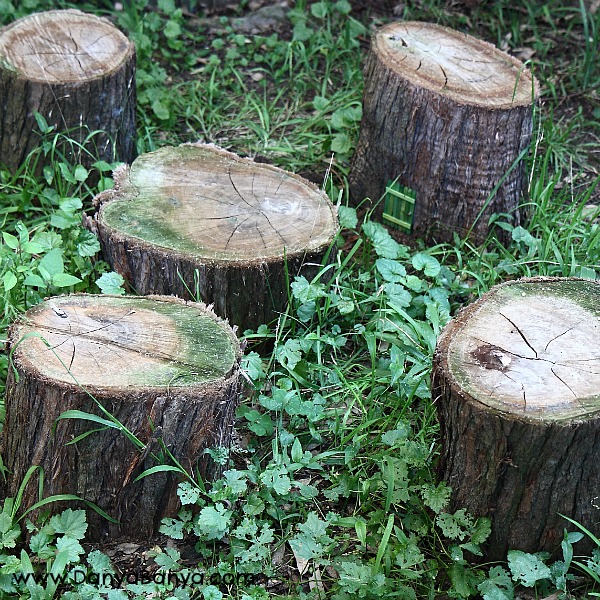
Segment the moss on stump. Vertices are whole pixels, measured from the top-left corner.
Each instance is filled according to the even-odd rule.
[[[14,496],[30,465],[39,465],[44,471],[44,496],[70,493],[92,502],[121,522],[115,526],[88,510],[92,539],[111,537],[148,537],[156,533],[162,517],[175,515],[179,506],[175,488],[179,479],[171,473],[160,473],[135,481],[140,472],[162,462],[171,463],[168,452],[187,470],[197,469],[210,480],[217,472],[204,453],[204,449],[229,445],[239,388],[240,345],[231,328],[204,305],[169,297],[122,297],[79,294],[52,298],[29,310],[9,331],[9,345],[15,367],[9,373],[6,396],[6,418],[2,441],[2,455],[10,474],[7,495]],[[79,418],[59,419],[60,415],[73,409],[113,422],[112,426]],[[23,511],[37,502],[37,486],[32,481],[23,494]],[[136,447],[124,430],[138,439],[145,448]]]
[[[310,278],[316,273],[336,235],[338,228],[335,210],[324,193],[300,177],[269,165],[259,164],[213,146],[185,144],[178,147],[168,147],[138,157],[130,168],[115,173],[115,189],[97,196],[98,213],[87,225],[98,234],[106,260],[123,276],[137,293],[173,294],[185,298],[196,298],[213,305],[215,312],[243,330],[271,322],[286,308],[290,281],[300,272]]]

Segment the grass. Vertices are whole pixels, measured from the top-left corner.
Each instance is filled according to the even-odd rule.
[[[523,276],[552,275],[598,278],[600,271],[600,227],[598,201],[600,69],[597,55],[600,13],[591,14],[583,3],[481,3],[468,12],[456,4],[428,1],[402,4],[402,18],[437,22],[475,34],[527,60],[541,82],[544,103],[535,113],[535,133],[530,154],[526,222],[515,228],[498,215],[497,224],[509,231],[512,243],[506,248],[492,238],[480,248],[461,240],[451,245],[405,247],[374,222],[360,225],[353,210],[345,207],[350,161],[360,125],[363,62],[370,25],[390,19],[390,11],[371,15],[345,1],[297,2],[279,30],[245,35],[235,22],[246,10],[214,19],[209,26],[163,0],[151,9],[141,0],[125,1],[123,11],[101,0],[77,6],[106,15],[133,37],[138,49],[138,152],[187,141],[211,142],[304,175],[324,186],[334,202],[341,201],[340,217],[344,230],[326,277],[291,281],[289,309],[277,322],[245,334],[249,345],[244,361],[249,383],[238,416],[238,441],[231,453],[213,449],[214,458],[223,463],[224,477],[209,485],[186,473],[179,490],[183,510],[160,529],[173,540],[156,552],[155,567],[184,575],[195,568],[221,581],[228,575],[241,585],[201,585],[173,590],[155,582],[125,585],[122,593],[64,584],[63,597],[107,597],[302,598],[431,598],[437,595],[510,599],[531,590],[542,597],[554,591],[598,594],[600,554],[572,559],[580,529],[575,526],[563,541],[561,563],[531,554],[509,554],[506,564],[480,565],[479,552],[489,533],[489,523],[460,511],[446,512],[450,489],[435,478],[439,429],[428,383],[437,335],[456,310],[499,282]],[[12,321],[43,297],[64,291],[121,292],[120,279],[97,257],[98,243],[80,225],[80,209],[89,209],[94,193],[110,185],[108,165],[97,163],[101,184],[90,186],[90,172],[57,153],[56,133],[40,126],[40,147],[17,174],[0,171],[0,220],[4,237],[0,247],[1,339]],[[111,567],[100,553],[60,553],[55,520],[29,525],[34,537],[26,541],[16,525],[15,505],[8,505],[0,522],[0,588],[7,597],[51,597],[57,586],[38,591],[27,585],[9,587],[10,569],[60,571],[110,572]],[[38,10],[67,6],[67,2],[0,0],[0,14],[5,21]],[[42,177],[34,176],[36,160],[52,156]],[[265,339],[275,343],[272,354],[259,354]],[[78,513],[78,530],[69,543],[75,548],[83,534]],[[0,354],[3,383],[9,358]],[[254,578],[256,585],[241,583],[241,577]],[[193,546],[193,558],[181,558]]]

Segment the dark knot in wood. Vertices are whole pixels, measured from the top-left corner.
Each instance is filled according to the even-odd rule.
[[[511,362],[510,356],[501,348],[492,344],[484,343],[471,352],[471,356],[476,360],[479,365],[489,370],[497,370],[503,372],[507,370]]]

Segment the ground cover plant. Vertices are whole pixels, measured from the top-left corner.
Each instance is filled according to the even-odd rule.
[[[223,478],[209,485],[181,469],[181,512],[161,525],[162,536],[145,554],[145,580],[119,581],[119,565],[111,564],[106,549],[85,547],[86,515],[78,508],[32,522],[20,511],[19,498],[5,499],[0,517],[0,589],[5,597],[128,598],[427,598],[438,597],[502,599],[600,593],[600,541],[592,556],[578,557],[577,540],[590,533],[565,520],[565,538],[555,557],[511,551],[504,564],[480,564],[480,547],[490,533],[486,519],[446,510],[450,489],[436,480],[437,424],[428,381],[437,335],[458,308],[505,279],[535,275],[597,277],[600,272],[599,169],[600,71],[597,58],[600,12],[584,2],[519,3],[369,2],[330,1],[298,2],[281,11],[272,9],[261,25],[249,25],[250,7],[246,2],[221,14],[182,10],[170,0],[95,1],[76,6],[109,17],[135,40],[138,53],[139,153],[167,144],[201,140],[300,173],[322,185],[339,208],[342,232],[322,278],[292,280],[288,310],[275,322],[245,334],[247,386],[238,413],[237,439],[231,451],[211,450],[224,469]],[[496,215],[497,226],[510,231],[512,243],[506,248],[492,238],[479,249],[464,241],[433,247],[401,245],[380,223],[360,220],[347,203],[346,179],[361,116],[362,64],[371,28],[395,17],[438,22],[479,36],[527,61],[541,82],[544,102],[536,111],[534,138],[529,156],[528,220],[515,228],[504,215]],[[0,170],[0,305],[2,342],[10,322],[43,297],[67,291],[123,293],[122,281],[98,256],[99,242],[80,225],[80,211],[89,209],[93,195],[111,185],[111,165],[96,161],[91,171],[59,154],[56,133],[39,117],[40,146],[16,175]],[[69,6],[68,2],[37,0],[0,0],[2,22],[36,11]],[[46,154],[53,157],[41,176],[34,176],[36,161]],[[0,354],[2,384],[9,367],[9,356]],[[273,352],[263,352],[265,339],[274,344]]]

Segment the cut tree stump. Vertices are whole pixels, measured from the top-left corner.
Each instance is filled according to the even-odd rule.
[[[6,419],[3,430],[2,455],[10,476],[7,495],[14,497],[30,465],[39,465],[43,470],[45,496],[70,493],[94,503],[121,522],[116,526],[89,509],[90,540],[127,536],[133,538],[148,537],[157,532],[162,517],[176,515],[179,506],[176,488],[180,478],[172,473],[156,473],[135,482],[141,472],[159,463],[154,457],[165,456],[164,445],[189,473],[197,467],[204,478],[212,479],[217,469],[208,459],[204,449],[229,446],[240,383],[240,345],[231,328],[201,303],[188,303],[173,297],[152,296],[146,298],[79,294],[52,298],[29,310],[9,331],[9,346],[16,371],[10,368],[6,394]],[[141,450],[118,428],[106,428],[101,424],[78,418],[59,419],[64,412],[76,410],[109,420],[105,410],[146,446]],[[25,510],[38,500],[35,480],[25,489],[20,510]]]
[[[487,545],[486,560],[505,560],[507,549],[554,552],[560,546],[564,529],[576,530],[561,514],[574,519],[598,536],[600,526],[600,282],[573,278],[533,278],[509,282],[495,287],[477,301],[464,309],[449,323],[440,336],[434,360],[432,386],[441,428],[442,449],[439,469],[442,477],[452,488],[450,511],[465,507],[472,515],[491,517],[492,533]],[[587,538],[576,544],[577,555],[591,551],[591,542]]]
[[[361,129],[349,177],[352,202],[357,205],[367,198],[376,204],[374,215],[407,236],[422,237],[429,243],[452,242],[455,233],[481,244],[489,233],[489,217],[495,213],[510,213],[516,226],[519,222],[519,202],[526,189],[525,165],[523,161],[532,136],[532,104],[538,97],[538,85],[522,63],[485,42],[441,26],[418,22],[396,22],[381,28],[374,36],[366,65]]]
[[[0,105],[3,117],[0,121],[0,161],[13,171],[23,164],[29,153],[40,145],[40,132],[34,113],[39,113],[56,132],[64,133],[76,143],[61,141],[57,147],[70,161],[88,166],[99,159],[110,162],[118,159],[129,163],[134,158],[136,141],[135,48],[132,42],[107,20],[75,10],[55,10],[26,16],[0,30]],[[43,160],[38,163],[38,169],[45,164]]]
[[[185,144],[178,147],[168,147],[138,157],[131,168],[115,172],[115,189],[100,194],[95,200],[99,208],[93,220],[87,219],[88,227],[98,234],[105,259],[122,275],[139,294],[173,294],[185,298],[197,298],[214,305],[215,312],[243,330],[271,322],[286,308],[290,280],[299,273],[313,277],[334,239],[338,228],[335,210],[324,193],[302,178],[266,164],[259,164],[213,146]]]

